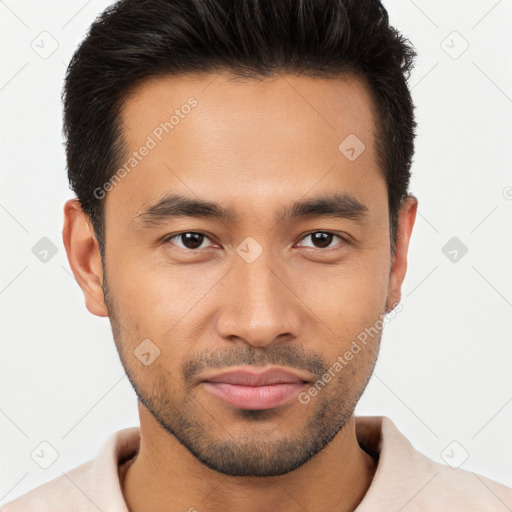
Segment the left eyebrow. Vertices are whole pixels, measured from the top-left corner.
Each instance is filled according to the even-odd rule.
[[[134,222],[143,227],[148,227],[162,224],[170,219],[179,217],[210,218],[232,223],[236,221],[237,215],[233,209],[225,207],[218,203],[179,194],[168,194],[158,201],[134,217]],[[322,217],[330,217],[354,220],[363,223],[366,219],[369,212],[368,207],[361,203],[353,196],[347,193],[335,193],[294,202],[290,207],[284,208],[276,218],[277,222]]]
[[[347,193],[336,193],[294,202],[289,209],[285,209],[278,218],[278,221],[287,221],[293,219],[307,219],[319,217],[330,217],[354,220],[362,223],[367,219],[369,212],[368,207],[363,204],[353,196]]]

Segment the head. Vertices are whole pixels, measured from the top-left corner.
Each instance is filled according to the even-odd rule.
[[[107,9],[95,22],[69,64],[64,91],[64,121],[69,180],[78,199],[66,202],[63,237],[70,262],[91,314],[109,317],[121,361],[143,407],[206,466],[229,475],[269,476],[291,472],[325,447],[350,419],[372,373],[378,355],[384,316],[398,304],[407,266],[407,253],[418,201],[408,192],[415,123],[407,81],[415,51],[389,23],[387,13],[377,0],[188,0],[123,0]],[[266,409],[236,408],[209,394],[202,379],[213,371],[242,365],[287,367],[302,373],[310,383],[301,397],[282,406]],[[317,392],[306,392],[316,383]]]

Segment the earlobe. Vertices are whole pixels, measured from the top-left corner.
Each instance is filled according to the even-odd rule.
[[[401,289],[407,270],[408,254],[409,244],[416,216],[418,201],[415,196],[409,195],[404,201],[400,210],[398,222],[396,238],[396,248],[390,275],[388,295],[386,307],[386,311],[391,311],[397,306],[401,299]]]
[[[102,287],[103,279],[103,272],[98,244],[89,218],[82,209],[76,197],[67,201],[64,206],[64,227],[62,232],[64,245],[73,274],[84,294],[87,309],[94,315],[105,317],[109,315],[105,301]]]

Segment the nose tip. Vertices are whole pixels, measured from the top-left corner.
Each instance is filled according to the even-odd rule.
[[[263,258],[250,264],[243,261],[231,273],[225,284],[225,298],[222,303],[218,318],[217,328],[220,335],[227,339],[239,338],[256,347],[264,347],[275,340],[297,336],[300,328],[300,316],[298,312],[297,299],[276,272],[268,266],[267,262]]]

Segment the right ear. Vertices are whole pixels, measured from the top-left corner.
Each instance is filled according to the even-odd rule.
[[[103,280],[103,272],[99,247],[89,216],[84,213],[76,197],[67,201],[64,206],[64,227],[62,232],[63,240],[69,262],[75,278],[84,294],[87,309],[93,314],[102,317],[108,316],[108,309],[105,302],[102,286]]]

